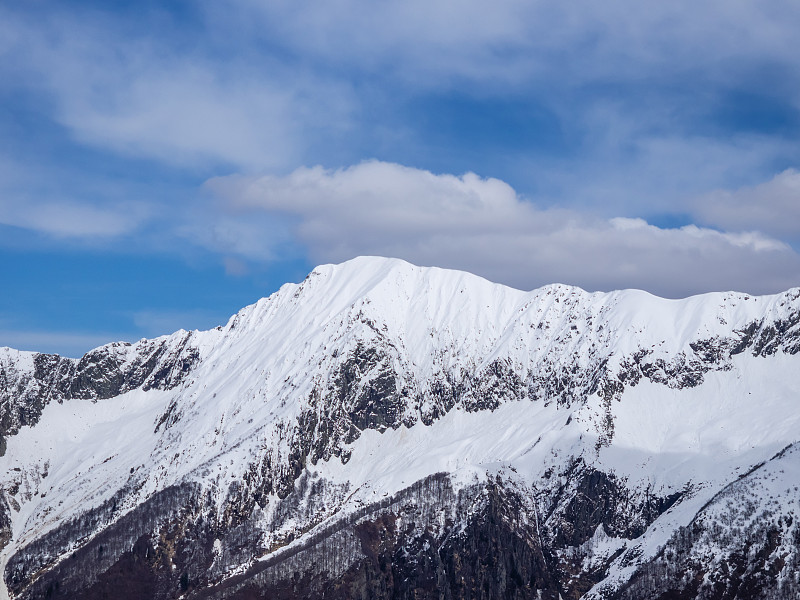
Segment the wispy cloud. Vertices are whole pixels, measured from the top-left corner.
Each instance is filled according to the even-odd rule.
[[[167,164],[193,168],[212,168],[221,164],[252,170],[283,169],[297,161],[306,142],[305,131],[344,128],[349,118],[348,86],[303,74],[303,69],[265,56],[240,56],[235,51],[225,58],[155,31],[132,32],[106,13],[36,15],[35,19],[22,17],[8,11],[2,30],[10,33],[2,50],[7,62],[3,72],[7,85],[46,94],[52,103],[54,119],[68,129],[78,141],[130,156],[151,158]]]
[[[55,118],[79,140],[118,152],[194,168],[215,168],[220,162],[232,170],[284,172],[311,161],[340,166],[366,156],[410,154],[403,144],[426,144],[425,132],[416,130],[409,105],[416,98],[449,92],[487,99],[520,96],[547,108],[571,145],[567,162],[557,166],[599,174],[612,156],[614,171],[630,176],[623,159],[664,139],[673,146],[702,144],[711,137],[733,157],[756,157],[749,170],[762,178],[775,151],[762,156],[750,149],[770,145],[735,130],[741,123],[723,123],[723,131],[714,130],[721,105],[741,90],[795,112],[800,101],[800,43],[795,35],[800,13],[790,2],[737,3],[726,2],[646,4],[625,0],[598,3],[585,0],[567,3],[506,0],[498,3],[409,0],[368,4],[347,0],[308,3],[233,1],[205,4],[185,28],[181,19],[144,10],[138,28],[108,12],[35,14],[26,18],[6,10],[3,28],[6,86],[20,86],[47,94]],[[699,167],[688,186],[677,190],[693,192],[714,175]],[[651,147],[648,168],[657,169],[658,149]],[[558,200],[569,201],[570,188],[563,188]],[[717,177],[705,191],[726,183]],[[538,169],[535,177],[546,177],[546,169]]]
[[[695,200],[692,214],[701,222],[726,229],[755,230],[800,242],[800,173],[794,169],[787,169],[768,181],[755,186],[744,187],[734,191],[719,190]]]
[[[10,200],[0,198],[0,224],[9,225],[29,229],[59,237],[74,238],[110,238],[129,233],[137,228],[145,216],[141,207],[133,206],[98,207],[71,201],[45,201],[17,197]]]
[[[18,159],[0,154],[0,224],[30,230],[57,238],[89,240],[111,240],[137,231],[157,211],[152,203],[141,200],[120,198],[119,183],[107,179],[70,187],[59,181],[59,169],[24,163]]]
[[[305,3],[233,1],[234,10],[214,4],[208,9],[215,20],[235,24],[248,34],[271,39],[324,62],[403,77],[405,81],[437,86],[450,85],[466,79],[518,85],[536,79],[543,83],[581,85],[593,82],[622,82],[640,78],[667,79],[708,70],[719,82],[761,62],[797,64],[797,39],[793,30],[800,13],[793,3],[770,0],[766,2],[733,4],[720,0],[699,4],[685,0],[667,3],[643,3],[630,0],[613,0],[601,3],[584,0],[566,3],[504,0],[490,4],[474,0],[455,3],[447,0],[392,0],[368,5],[352,0]]]

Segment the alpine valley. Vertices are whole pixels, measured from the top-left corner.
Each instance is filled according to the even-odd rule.
[[[0,596],[15,599],[429,599],[800,599],[800,288],[769,297],[720,292],[671,301],[633,290],[597,294],[558,284],[525,293],[462,272],[417,267],[399,260],[367,257],[317,268],[300,284],[289,284],[232,317],[224,327],[100,347],[77,359],[0,348]]]

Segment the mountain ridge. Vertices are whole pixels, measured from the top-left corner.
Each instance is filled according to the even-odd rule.
[[[800,289],[762,297],[726,292],[668,301],[639,291],[592,293],[559,284],[524,293],[471,275],[372,257],[317,267],[301,284],[286,284],[275,294],[237,312],[224,327],[96,348],[81,359],[38,359],[51,367],[42,378],[26,376],[38,355],[21,353],[28,370],[11,361],[12,350],[0,350],[0,408],[8,452],[2,482],[5,580],[17,598],[58,581],[73,587],[66,597],[89,597],[104,581],[102,572],[68,584],[58,569],[65,559],[103,545],[97,540],[111,532],[162,530],[166,523],[188,519],[176,538],[194,556],[172,580],[169,574],[181,562],[173,552],[151,569],[159,597],[208,593],[290,545],[375,505],[374,518],[387,525],[387,502],[418,482],[443,472],[456,497],[495,485],[485,509],[496,515],[509,515],[501,499],[518,495],[522,504],[547,505],[544,533],[536,544],[544,562],[528,574],[529,589],[570,595],[617,578],[621,590],[630,565],[644,565],[726,485],[795,440],[797,386],[785,375],[796,369],[800,343]],[[472,522],[467,514],[433,504],[425,518]],[[500,528],[507,542],[497,556],[527,556],[510,528]],[[125,563],[141,541],[119,542],[108,568]],[[230,531],[251,527],[235,552]],[[591,541],[613,550],[608,556],[583,547]],[[335,535],[357,535],[360,520]],[[362,587],[384,579],[357,576]],[[446,574],[456,568],[429,557]],[[469,577],[486,577],[485,570],[469,570]],[[37,540],[48,551],[26,549]],[[544,587],[530,588],[535,572]],[[579,496],[598,504],[591,511]],[[631,559],[637,543],[644,551]]]

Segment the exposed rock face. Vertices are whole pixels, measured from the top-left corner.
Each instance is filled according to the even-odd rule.
[[[607,588],[601,593],[602,598],[639,599],[662,598],[719,600],[728,598],[785,599],[800,597],[800,552],[800,530],[796,523],[796,512],[800,505],[800,494],[797,490],[798,460],[798,447],[791,446],[767,463],[728,486],[708,503],[687,526],[679,528],[652,560],[640,566],[633,577],[620,589]],[[785,475],[788,470],[794,476],[787,481]]]
[[[21,426],[32,426],[37,423],[46,405],[51,401],[62,402],[66,400],[105,400],[137,388],[166,390],[174,388],[182,382],[198,359],[198,350],[191,345],[192,334],[185,332],[156,340],[143,340],[136,344],[116,343],[95,349],[78,360],[51,354],[25,353],[0,349],[0,457],[5,453],[7,436],[16,434]]]
[[[11,596],[23,598],[60,598],[95,597],[121,597],[130,592],[132,597],[145,598],[144,591],[150,589],[157,598],[159,589],[170,583],[176,550],[172,544],[176,532],[193,516],[192,507],[198,505],[196,491],[190,487],[166,488],[155,495],[143,505],[113,521],[120,499],[116,497],[94,510],[90,510],[30,544],[10,559],[6,567],[6,582]],[[79,544],[100,529],[100,534],[92,537],[88,544]],[[154,542],[149,535],[158,531],[160,535]],[[47,576],[37,576],[44,571]]]
[[[585,542],[594,536],[605,518],[627,529],[626,516],[655,519],[651,505],[663,507],[670,502],[659,498],[646,507],[631,506],[611,484],[594,485],[603,476],[574,464],[566,476],[572,501],[563,504],[563,488],[553,497],[533,494],[501,476],[455,491],[444,472],[430,477],[311,534],[289,551],[280,551],[241,574],[226,578],[214,549],[216,539],[229,551],[228,562],[266,553],[256,536],[254,519],[230,529],[207,517],[208,499],[199,495],[196,487],[168,488],[120,519],[52,569],[47,567],[71,542],[84,537],[112,515],[116,500],[40,539],[12,558],[7,567],[9,590],[20,598],[273,598],[559,598],[578,598],[602,578],[611,557],[601,557],[602,566],[585,572],[575,567],[594,554]],[[284,499],[286,514],[297,516],[298,497]],[[539,514],[538,501],[553,503],[550,514]],[[295,496],[315,495],[301,486]],[[598,506],[610,502],[618,506],[600,511]],[[48,576],[36,578],[31,574],[47,570]],[[647,527],[647,520],[632,527]],[[572,538],[565,540],[565,526]]]
[[[797,440],[800,354],[800,289],[764,299],[728,293],[669,302],[635,292],[593,294],[557,285],[526,294],[461,274],[413,267],[400,261],[360,260],[337,267],[321,267],[299,286],[290,286],[234,316],[225,328],[99,348],[79,359],[0,350],[0,434],[4,443],[0,500],[0,537],[5,583],[12,598],[695,598],[796,598],[799,541],[796,522],[800,468],[792,448],[774,453]]]

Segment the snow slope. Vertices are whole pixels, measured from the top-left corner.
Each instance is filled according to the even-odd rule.
[[[262,527],[262,545],[266,550],[436,473],[447,472],[458,489],[499,473],[544,496],[555,488],[549,472],[562,473],[577,459],[617,478],[634,494],[684,495],[636,540],[616,540],[600,532],[601,542],[613,550],[637,547],[640,562],[656,555],[676,529],[690,523],[700,509],[731,481],[800,438],[800,378],[800,289],[762,298],[736,293],[717,293],[670,301],[636,290],[594,294],[559,284],[524,293],[462,272],[417,267],[399,260],[367,257],[316,268],[302,284],[290,284],[234,315],[224,327],[163,338],[166,348],[188,343],[198,357],[179,385],[168,389],[135,388],[106,399],[68,399],[46,403],[37,422],[8,437],[6,454],[0,460],[0,481],[10,520],[10,541],[2,551],[2,565],[31,542],[115,498],[115,513],[83,538],[70,540],[42,561],[55,565],[97,533],[162,490],[187,482],[198,483],[221,523],[244,491],[264,494],[253,513]],[[297,484],[298,470],[313,481],[326,482],[312,517],[300,513],[275,525],[282,497]],[[33,355],[0,348],[0,366],[24,374],[33,369]],[[608,581],[625,581],[640,563],[616,561]],[[107,347],[135,362],[138,347],[117,345]],[[228,573],[241,573],[246,565],[234,565]]]

